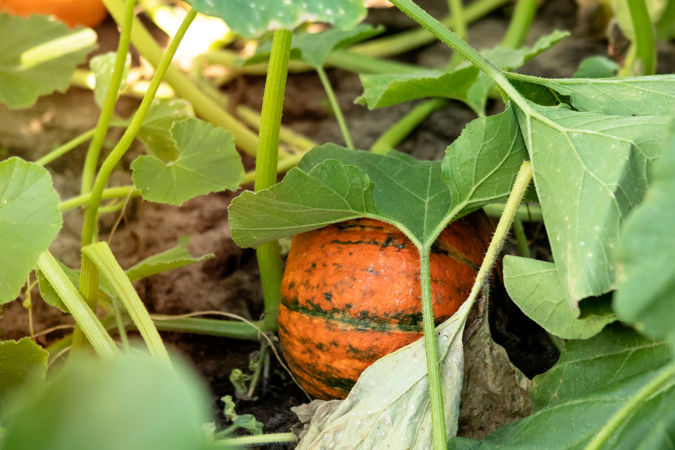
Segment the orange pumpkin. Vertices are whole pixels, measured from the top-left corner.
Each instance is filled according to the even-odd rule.
[[[282,283],[282,304],[279,311],[279,335],[289,366],[300,384],[309,394],[321,399],[345,398],[362,371],[378,359],[423,337],[419,257],[417,249],[401,231],[391,225],[371,219],[360,219],[340,223],[297,235],[293,239]],[[468,297],[494,229],[488,218],[480,211],[453,222],[443,231],[432,248],[430,258],[431,289],[436,324],[450,318]]]
[[[93,27],[101,23],[107,15],[107,10],[101,0],[0,0],[0,12],[7,12],[11,14],[27,17],[33,14],[44,15],[53,15],[73,28],[78,25]]]

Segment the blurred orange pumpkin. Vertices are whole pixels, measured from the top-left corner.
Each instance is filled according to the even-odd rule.
[[[45,15],[53,15],[73,28],[78,25],[93,27],[101,23],[107,15],[107,11],[101,0],[0,0],[0,12],[7,12],[11,14],[28,17],[32,14]]]

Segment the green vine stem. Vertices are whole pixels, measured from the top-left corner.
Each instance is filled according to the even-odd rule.
[[[191,9],[187,14],[175,36],[170,43],[157,68],[147,93],[124,134],[116,146],[105,160],[96,179],[86,213],[82,235],[82,246],[92,244],[95,229],[98,210],[106,184],[110,175],[122,157],[128,149],[139,130],[151,105],[164,74],[171,65],[171,61],[185,33],[197,14],[196,10]]]
[[[233,447],[250,446],[276,443],[297,442],[298,440],[294,433],[277,433],[275,434],[268,434],[248,436],[234,438],[215,441],[213,445],[220,447]]]
[[[137,190],[135,186],[124,186],[105,189],[101,196],[101,200],[131,196],[131,198],[140,195],[140,191]],[[60,202],[58,206],[60,211],[64,212],[81,206],[86,205],[90,202],[92,195],[91,193],[82,195]]]
[[[270,187],[276,183],[277,179],[279,133],[287,75],[288,62],[290,55],[292,32],[287,30],[275,30],[274,35],[262,106],[261,123],[256,163],[256,175],[254,188],[256,192]],[[281,283],[283,275],[283,268],[278,241],[273,241],[259,246],[256,250],[265,302],[265,316],[263,322],[263,331],[276,331],[278,310],[281,300]]]
[[[658,22],[657,27],[657,35],[660,40],[665,41],[669,39],[673,36],[673,30],[675,23],[675,0],[668,0],[665,8]]]
[[[543,215],[540,206],[531,204],[529,205],[521,205],[518,210],[516,217],[523,221],[539,222],[543,221]],[[497,203],[484,206],[483,209],[488,215],[497,218],[501,217],[505,208],[504,204]]]
[[[385,154],[396,147],[400,143],[421,123],[430,115],[434,112],[442,109],[448,105],[448,100],[440,98],[427,100],[414,107],[377,139],[371,147],[371,152],[379,154]]]
[[[95,129],[92,129],[78,136],[64,144],[53,150],[47,154],[34,162],[41,166],[48,164],[67,153],[88,140],[91,139],[95,132]]]
[[[448,0],[448,7],[453,19],[454,30],[457,36],[464,40],[468,40],[468,35],[467,24],[465,19],[464,8],[461,0]],[[454,52],[446,68],[449,69],[457,67],[463,61],[463,56],[458,52]]]
[[[520,255],[525,258],[531,258],[531,255],[526,237],[522,220],[519,217],[515,216],[513,222],[513,228],[514,234],[516,238],[519,251]]]
[[[106,358],[111,358],[119,353],[115,344],[110,336],[89,306],[85,302],[62,269],[56,260],[49,251],[45,251],[39,257],[37,266],[50,283],[79,325],[99,356]]]
[[[538,9],[538,0],[518,0],[512,17],[509,24],[507,31],[502,41],[501,45],[505,47],[514,48],[518,48],[522,46]]]
[[[115,105],[118,97],[130,44],[132,26],[134,15],[135,0],[126,0],[121,28],[121,32],[113,71],[99,119],[85,159],[81,183],[81,194],[90,193],[95,176],[101,149],[108,131],[109,124],[114,112]]]
[[[95,264],[99,271],[105,275],[141,334],[152,356],[170,365],[169,355],[153,322],[145,306],[137,294],[124,270],[120,267],[106,242],[100,242],[83,248],[82,253]]]
[[[652,75],[656,73],[657,55],[654,40],[654,32],[645,0],[627,0],[635,35],[635,42],[637,59],[641,61],[644,75]]]
[[[322,66],[317,66],[316,69],[328,98],[338,123],[347,148],[354,150],[354,146],[346,123],[337,99],[324,69]]]
[[[233,133],[237,146],[246,153],[254,156],[257,148],[258,136],[228,113],[195,86],[188,77],[173,65],[169,65],[163,69],[165,73],[165,79],[177,94],[191,103],[197,113],[204,119]],[[164,60],[163,51],[139,20],[135,18],[132,26],[131,42],[143,57],[145,57],[158,71]],[[103,0],[103,2],[117,23],[121,23],[123,15],[123,7],[122,0]],[[177,32],[172,42],[179,37]],[[191,10],[187,15],[194,14]]]
[[[586,446],[586,450],[597,450],[601,449],[611,436],[615,432],[620,428],[624,421],[634,413],[641,405],[662,388],[675,377],[675,364],[671,364],[665,368],[662,372],[627,401],[624,405],[603,427],[595,436],[591,442]]]

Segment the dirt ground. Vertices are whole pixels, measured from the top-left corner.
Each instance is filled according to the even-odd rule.
[[[180,236],[189,236],[192,254],[215,253],[214,259],[153,277],[138,283],[138,291],[152,313],[173,314],[212,310],[233,313],[256,321],[264,310],[254,251],[238,248],[231,239],[226,208],[237,193],[226,192],[195,198],[180,208],[132,200],[124,218],[111,240],[111,248],[123,267],[128,267],[146,257],[175,246]],[[0,105],[0,158],[15,156],[35,160],[57,146],[94,127],[99,113],[91,92],[72,87],[67,93],[44,97],[32,108],[13,112]],[[577,20],[577,8],[573,0],[550,0],[542,5],[527,39],[529,43],[557,28],[572,31],[573,35],[527,64],[521,73],[552,77],[570,77],[585,56],[607,54],[607,42],[580,31]],[[223,395],[235,395],[228,376],[235,367],[247,372],[250,353],[259,349],[257,343],[188,334],[164,333],[166,341],[193,360],[196,366],[210,384],[215,404]],[[491,325],[495,340],[506,348],[512,362],[530,378],[555,364],[558,353],[544,331],[522,314],[510,301],[505,299],[496,303]],[[314,73],[291,75],[288,81],[283,122],[319,143],[331,142],[342,143],[342,138],[318,78]],[[413,102],[373,111],[353,103],[362,91],[358,76],[341,70],[329,70],[329,77],[336,91],[356,146],[367,149],[388,127],[417,103]],[[265,432],[285,432],[298,422],[290,407],[306,402],[307,398],[284,374],[278,363],[273,362],[265,392],[258,390],[258,400],[237,403],[237,413],[253,413],[265,426]],[[420,159],[441,160],[446,148],[475,116],[469,108],[453,101],[447,109],[434,113],[397,148]],[[64,199],[77,195],[86,146],[82,146],[49,166],[56,188]],[[64,214],[64,227],[51,249],[55,256],[72,268],[79,267],[79,238],[82,225],[82,211],[74,210]],[[470,26],[470,43],[479,48],[494,46],[502,38],[512,6],[508,5]],[[3,339],[16,339],[29,334],[27,313],[19,300],[5,305],[0,326]],[[443,65],[451,53],[442,43],[437,43],[401,56],[399,60],[431,67]],[[259,111],[262,102],[264,78],[248,77],[224,89],[238,92],[243,103]],[[72,323],[69,317],[40,301],[34,301],[35,328],[37,332],[63,323]],[[399,12],[390,9],[375,11],[368,20],[374,23],[385,23],[389,34],[411,27],[413,23]],[[111,179],[109,186],[131,184],[129,164],[142,150],[135,144]],[[525,224],[538,258],[545,259],[549,254],[544,230],[536,224]],[[117,30],[109,18],[98,30],[102,51],[110,51],[116,47]],[[661,47],[659,73],[671,73],[675,68],[674,47]],[[122,98],[116,113],[126,117],[139,105],[136,99]],[[445,14],[445,2],[428,0],[419,2],[438,17]],[[101,237],[107,240],[116,217],[109,215],[102,220]],[[58,330],[39,340],[44,344],[53,343],[67,332]],[[109,151],[120,136],[120,129],[109,134],[105,149]],[[498,112],[502,105],[491,100],[490,112]],[[505,251],[515,255],[517,248],[512,242]]]

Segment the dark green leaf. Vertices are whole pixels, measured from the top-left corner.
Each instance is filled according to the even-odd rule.
[[[171,135],[176,147],[181,153],[179,158],[174,161],[166,163],[154,156],[142,155],[131,164],[134,183],[146,200],[180,206],[183,202],[200,195],[226,190],[236,190],[244,179],[244,169],[240,157],[235,148],[233,134],[197,119],[193,118],[173,124]]]
[[[195,116],[191,106],[187,101],[180,99],[160,99],[154,101],[149,110],[137,135],[137,137],[145,146],[147,153],[161,160],[166,163],[172,162],[180,158],[181,153],[176,146],[171,135],[171,130],[174,124]]]
[[[643,333],[653,338],[666,339],[675,343],[675,329],[672,319],[675,312],[675,265],[673,259],[675,252],[675,236],[673,232],[675,221],[675,125],[672,124],[669,140],[656,164],[654,183],[644,203],[638,207],[628,219],[623,229],[617,258],[623,270],[623,281],[620,288],[615,294],[614,307],[620,319],[633,324]]]
[[[18,158],[11,158],[0,163],[0,304],[14,300],[20,293],[22,286],[26,284],[30,271],[34,268],[41,253],[45,251],[56,237],[62,225],[62,216],[58,208],[59,196],[52,186],[52,180],[47,170],[35,164],[26,162]]]
[[[593,57],[588,57],[583,60],[574,74],[574,78],[612,78],[616,75],[620,67],[616,62],[604,56],[591,56]]]
[[[187,247],[190,240],[186,237],[180,239],[179,245],[169,250],[152,256],[131,267],[127,272],[130,281],[134,281],[167,271],[213,258],[214,254],[207,254],[200,257],[193,257]]]
[[[531,259],[512,256],[506,256],[504,260],[504,283],[511,298],[527,316],[536,322],[550,333],[565,339],[587,339],[599,333],[606,325],[615,321],[616,317],[610,317],[591,315],[579,320],[574,312],[570,307],[564,292],[561,287],[557,269],[555,264]]]
[[[578,302],[583,298],[600,295],[616,288],[615,269],[612,255],[617,244],[619,229],[625,217],[642,200],[650,181],[653,161],[658,154],[660,142],[668,121],[665,116],[644,116],[628,117],[574,112],[565,107],[552,108],[537,106],[526,116],[520,111],[519,119],[533,164],[534,178],[554,258],[563,289],[572,308],[578,310]]]
[[[95,85],[94,92],[95,100],[99,107],[102,107],[105,101],[113,73],[116,59],[116,52],[109,52],[93,57],[90,61],[90,68],[95,78]],[[131,54],[128,53],[125,64],[124,71],[119,89],[120,92],[125,89],[127,76],[129,70],[131,65]]]
[[[380,26],[374,28],[372,25],[362,24],[350,30],[343,30],[333,29],[319,33],[314,33],[294,34],[291,45],[291,58],[295,59],[299,59],[314,67],[319,67],[323,66],[325,61],[332,52],[337,49],[350,46],[370,38],[379,34],[384,31],[384,27]],[[256,54],[247,60],[246,65],[268,61],[273,43],[268,42],[257,49]]]
[[[70,86],[70,80],[76,66],[85,61],[86,55],[95,48],[97,36],[93,30],[86,28],[71,29],[61,22],[42,16],[35,15],[25,18],[0,13],[0,103],[4,103],[12,109],[26,108],[34,105],[39,96],[49,94],[55,91],[64,91]]]
[[[18,341],[11,340],[0,343],[0,407],[4,410],[8,396],[15,395],[31,381],[44,381],[47,370],[47,361],[49,353],[36,344],[29,338],[26,337]]]
[[[624,329],[616,325],[610,325],[600,334],[586,341],[572,341],[568,342],[557,365],[547,373],[534,378],[533,394],[537,409],[531,416],[508,425],[489,435],[481,442],[470,441],[466,439],[454,438],[449,442],[448,449],[498,449],[502,450],[539,449],[555,450],[570,449],[583,449],[598,432],[637,392],[658,375],[668,361],[668,352],[665,345],[644,339],[631,330]],[[643,403],[638,406],[638,410],[624,422],[619,430],[611,436],[604,448],[619,449],[635,449],[648,438],[647,433],[653,426],[662,426],[667,423],[672,406],[666,403],[673,398],[675,380],[665,384]]]
[[[270,30],[283,29],[291,30],[306,22],[328,22],[339,28],[352,28],[366,16],[367,11],[362,0],[229,0],[225,1],[201,0],[189,0],[193,7],[203,14],[219,17],[226,21],[231,30],[247,38],[255,38]]]
[[[95,360],[79,361],[60,374],[40,395],[27,398],[20,405],[4,436],[3,450],[39,449],[44,450],[77,449],[116,450],[200,450],[206,448],[201,427],[205,422],[212,421],[207,391],[192,370],[179,361],[174,361],[175,370],[163,363],[147,356],[133,354],[107,361]]]

